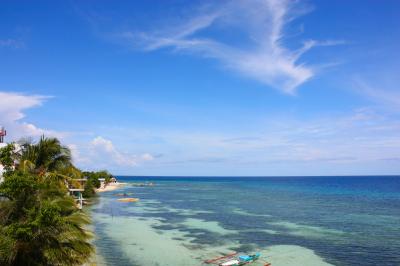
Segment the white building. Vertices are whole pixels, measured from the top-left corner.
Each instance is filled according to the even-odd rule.
[[[0,184],[3,180],[3,176],[2,175],[3,171],[3,167],[0,163]],[[2,148],[6,146],[8,144],[4,143],[0,143],[0,148]]]
[[[4,143],[4,137],[5,137],[7,132],[6,131],[4,128],[5,127],[0,127],[0,148],[2,148],[6,146],[8,144]],[[0,183],[3,182],[3,167],[0,163]]]

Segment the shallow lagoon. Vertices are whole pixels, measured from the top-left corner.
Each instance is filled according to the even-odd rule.
[[[98,265],[202,265],[203,260],[235,251],[246,253],[260,251],[263,259],[275,266],[284,265],[377,265],[400,265],[400,259],[400,179],[392,177],[340,178],[189,178],[152,178],[156,185],[152,187],[136,187],[129,184],[139,178],[121,178],[128,185],[117,191],[102,193],[97,204],[91,208],[94,222],[94,229],[97,236],[95,242],[98,254],[102,256],[102,260],[98,260]],[[131,193],[142,200],[136,203],[126,203],[118,202],[115,193]]]

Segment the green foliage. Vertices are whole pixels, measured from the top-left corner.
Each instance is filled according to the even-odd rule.
[[[91,181],[90,183],[89,179],[85,184],[83,193],[82,194],[84,198],[90,198],[94,196],[95,194],[95,187]]]
[[[100,188],[101,183],[99,179],[101,178],[105,179],[105,181],[107,184],[112,177],[113,176],[106,171],[99,171],[97,172],[83,172],[82,175],[87,178],[84,189],[83,196],[85,198],[93,197],[95,194],[95,190],[96,188]]]
[[[48,193],[48,189],[57,190],[58,183],[49,184],[45,179],[41,179],[37,176],[19,171],[16,171],[11,175],[0,185],[0,194],[10,200],[0,201],[0,265],[80,265],[86,261],[93,248],[88,241],[91,236],[83,227],[90,222],[84,213],[78,211],[72,198],[60,193],[56,196]]]
[[[113,177],[108,171],[104,170],[100,171],[94,172],[84,172],[82,173],[84,177],[89,178],[87,179],[92,179],[97,180],[102,178],[105,179],[105,182],[108,183],[110,182],[111,178],[113,178]],[[100,182],[99,181],[97,188],[100,186]]]
[[[0,191],[3,196],[11,200],[21,201],[25,200],[37,190],[37,184],[36,180],[39,179],[35,176],[26,174],[16,171],[12,175],[8,176],[5,180],[0,186],[1,190]]]
[[[100,178],[104,178],[105,179],[105,183],[109,183],[113,177],[108,171],[102,170],[104,171],[100,171],[96,173],[98,174]]]
[[[70,150],[66,147],[61,145],[58,139],[54,138],[49,138],[41,137],[40,141],[36,144],[26,143],[22,144],[22,154],[20,160],[20,166],[27,170],[36,174],[42,175],[47,172],[54,172],[59,171],[72,166]],[[29,165],[28,169],[25,167]],[[29,161],[29,164],[25,163]]]
[[[14,163],[16,158],[15,146],[14,143],[12,143],[0,149],[0,163],[3,167],[6,173],[6,174],[11,171],[13,170]]]
[[[83,175],[87,180],[86,184],[91,184],[93,188],[99,188],[101,184],[100,180],[98,179],[100,178],[97,172],[82,172]]]
[[[92,235],[83,228],[91,221],[87,216],[76,208],[75,200],[68,195],[66,184],[75,182],[73,180],[82,177],[82,173],[71,163],[70,151],[56,139],[42,137],[37,144],[23,143],[21,150],[17,153],[13,144],[0,149],[0,163],[4,165],[6,172],[4,182],[0,184],[0,232],[0,265],[81,265],[86,262],[93,250],[89,240]],[[99,186],[99,180],[94,178],[89,183],[94,187]]]

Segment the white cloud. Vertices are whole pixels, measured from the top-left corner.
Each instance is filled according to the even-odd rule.
[[[319,166],[336,165],[339,171],[344,169],[346,165],[354,165],[358,163],[365,165],[371,165],[387,158],[400,158],[400,137],[398,133],[400,129],[399,121],[371,108],[360,108],[347,113],[324,115],[306,119],[285,114],[281,116],[269,117],[262,123],[257,123],[257,127],[247,124],[242,124],[245,130],[220,132],[211,130],[204,131],[174,130],[158,129],[156,137],[146,130],[140,137],[140,129],[129,130],[125,129],[121,130],[121,134],[135,134],[137,138],[143,138],[149,147],[153,144],[144,138],[157,140],[157,151],[165,155],[152,164],[152,170],[159,166],[162,170],[165,165],[188,164],[196,170],[203,171],[202,165],[211,164],[229,168],[226,173],[232,174],[238,168],[250,169],[252,165],[263,165],[268,166],[285,165],[292,167],[304,164]],[[361,173],[363,169],[355,169]],[[118,136],[118,132],[113,132]]]
[[[218,2],[214,1],[212,5],[202,9],[201,14],[196,14],[185,21],[178,24],[174,24],[160,30],[149,32],[125,31],[118,35],[130,44],[150,51],[166,47],[174,48],[176,51],[191,52],[201,56],[217,59],[226,67],[289,94],[294,94],[297,87],[313,77],[316,73],[314,68],[299,62],[300,57],[307,51],[316,46],[325,46],[343,44],[343,41],[324,41],[320,42],[313,40],[306,41],[301,48],[292,50],[283,46],[284,32],[285,26],[296,17],[306,12],[305,7],[300,7],[297,1],[271,0],[256,0],[251,2],[247,1]],[[236,36],[241,36],[239,40],[227,41],[234,31]],[[223,40],[219,40],[218,35],[228,36]],[[207,37],[206,31],[215,31]]]
[[[149,153],[144,153],[140,155],[134,155],[130,153],[124,153],[118,150],[111,141],[102,137],[96,137],[88,143],[75,144],[78,139],[69,139],[70,134],[63,132],[40,128],[33,124],[23,121],[26,117],[25,112],[32,108],[40,107],[50,97],[38,95],[29,95],[12,92],[0,92],[0,125],[5,127],[8,134],[6,141],[15,141],[23,137],[31,137],[35,138],[43,135],[62,139],[63,141],[71,151],[74,162],[81,166],[88,167],[93,169],[107,168],[117,166],[133,167],[147,161],[151,161],[155,158]]]
[[[147,153],[143,154],[140,156],[142,160],[147,161],[148,161],[154,160],[154,158],[151,154]]]
[[[91,141],[89,147],[89,157],[87,160],[95,163],[96,165],[105,167],[106,166],[111,166],[115,165],[122,166],[134,167],[146,161],[150,161],[154,159],[154,158],[151,154],[147,153],[140,155],[136,155],[128,153],[124,153],[118,150],[114,145],[111,140],[106,139],[100,136],[98,136]]]
[[[25,95],[12,92],[0,92],[0,111],[4,117],[9,120],[13,120],[13,121],[21,119],[24,117],[23,110],[39,106],[49,97],[34,95]]]
[[[358,93],[372,101],[385,107],[385,108],[389,108],[397,111],[400,110],[400,91],[396,91],[392,89],[387,89],[385,85],[381,85],[380,87],[376,87],[367,82],[359,77],[355,78],[355,89]],[[381,84],[383,83],[385,82],[381,82]]]
[[[0,92],[0,125],[6,127],[8,130],[9,136],[7,137],[11,140],[16,140],[22,137],[37,137],[42,135],[60,137],[64,136],[64,133],[59,132],[51,130],[40,128],[33,124],[21,120],[26,117],[24,111],[33,108],[41,106],[49,97],[48,96],[32,95],[28,95],[12,92]]]
[[[67,146],[70,150],[71,151],[72,159],[75,164],[81,165],[85,165],[89,163],[90,163],[90,159],[87,157],[82,155],[82,153],[79,147],[81,146],[74,144],[68,144]]]

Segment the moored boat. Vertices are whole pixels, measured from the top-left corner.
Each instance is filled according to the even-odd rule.
[[[218,264],[220,266],[240,266],[252,263],[260,258],[261,254],[257,252],[257,253],[249,255],[243,255],[236,257],[238,258],[233,258],[236,254],[237,253],[232,254],[205,261],[205,262],[209,264],[212,263]]]
[[[242,265],[253,262],[260,258],[261,254],[258,252],[257,253],[250,255],[245,255],[239,256],[239,259],[240,263],[244,263],[238,265]]]
[[[231,259],[233,260],[226,261],[219,264],[219,266],[234,266],[239,265],[240,261],[236,259]]]

